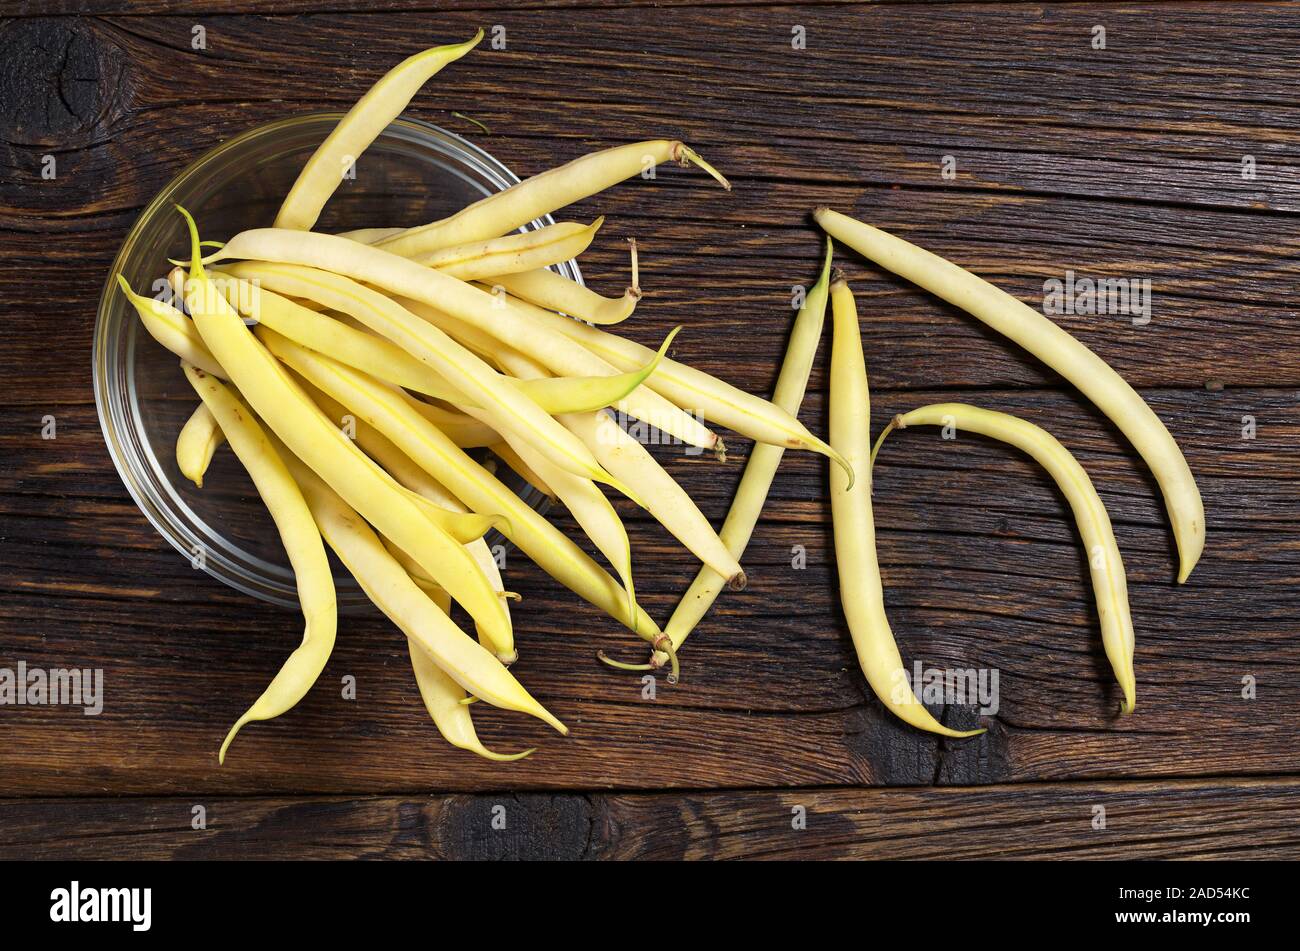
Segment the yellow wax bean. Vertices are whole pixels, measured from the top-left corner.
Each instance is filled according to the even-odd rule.
[[[626,595],[621,585],[596,565],[594,561],[499,480],[472,459],[406,401],[401,394],[329,358],[298,348],[298,352],[285,354],[286,363],[357,417],[380,432],[474,511],[505,516],[508,523],[502,532],[547,573],[651,642],[661,633],[639,607],[634,618],[628,616]]]
[[[722,571],[733,589],[743,588],[746,582],[744,572],[690,497],[641,444],[627,433],[609,413],[564,414],[560,420],[585,442],[604,467],[635,491],[637,503],[647,510],[697,557]],[[524,377],[540,372],[528,361],[510,353],[502,355],[506,370]],[[657,354],[660,360],[681,328],[677,327],[666,337]]]
[[[400,233],[406,229],[398,227],[373,227],[352,230],[338,233],[338,236],[347,238],[351,240],[366,244],[374,244],[381,240]]]
[[[324,547],[306,502],[285,463],[247,407],[215,377],[188,364],[182,364],[184,373],[229,440],[232,449],[247,471],[274,521],[293,569],[306,625],[302,642],[287,660],[259,698],[234,724],[220,747],[219,762],[224,762],[226,751],[241,727],[249,722],[274,718],[294,707],[315,682],[332,652],[337,626],[337,608],[333,578]]]
[[[547,350],[547,365],[570,378],[587,374],[606,383],[532,381],[519,387],[524,396],[545,413],[581,411],[570,404],[582,404],[589,409],[591,401],[609,399],[625,386],[628,394],[614,403],[619,409],[692,445],[723,452],[722,440],[695,419],[628,375],[622,374],[575,342],[530,323],[525,313],[515,313],[515,337]],[[311,296],[390,336],[380,328],[387,312],[400,311],[408,317],[415,313],[434,326],[431,332],[439,330],[438,321],[455,320],[423,302],[402,297],[396,303],[345,278],[297,265],[239,264],[224,269],[240,278],[256,279],[260,286],[295,296]],[[627,371],[640,374],[655,359],[652,352],[648,358]],[[499,339],[511,339],[504,326],[492,326],[491,333]],[[507,297],[491,299],[502,308],[504,316],[511,317]],[[461,401],[482,406],[471,394],[461,394]],[[460,325],[482,327],[481,323],[460,320]]]
[[[403,547],[479,622],[492,631],[493,642],[499,646],[513,643],[508,616],[481,571],[458,544],[399,489],[395,482],[327,419],[257,339],[206,276],[199,255],[197,229],[188,214],[182,210],[190,227],[193,255],[186,304],[205,343],[220,365],[227,368],[240,392],[270,429],[374,526]]]
[[[183,361],[221,379],[228,378],[208,351],[191,319],[172,304],[135,294],[122,276],[117,275],[119,285],[137,311],[151,336]],[[200,402],[178,434],[175,450],[176,460],[181,474],[201,489],[204,477],[216,450],[226,439],[206,405]],[[175,297],[184,299],[184,271],[175,267],[166,278]]]
[[[834,330],[831,363],[830,430],[832,443],[861,475],[851,487],[844,473],[834,468],[829,472],[835,548],[842,604],[862,671],[875,694],[890,711],[912,726],[948,737],[968,737],[985,731],[957,731],[942,725],[923,706],[913,692],[886,615],[875,542],[869,461],[869,393],[857,312],[850,290],[841,278],[832,282],[831,297]]]
[[[358,419],[339,402],[291,369],[290,372],[330,421],[336,424],[368,455],[374,459],[399,485],[450,511],[466,511],[463,503],[394,444],[370,425]]]
[[[1162,491],[1180,555],[1179,584],[1186,580],[1202,554],[1206,527],[1202,500],[1189,466],[1168,429],[1137,392],[1100,357],[1051,320],[1000,289],[943,258],[878,229],[822,207],[814,215],[825,231],[871,260],[962,309],[1029,351],[1077,387],[1125,434],[1149,466]]]
[[[381,541],[386,549],[419,587],[432,596],[443,589],[407,554],[389,540],[381,537]],[[451,612],[450,603],[444,611],[450,616]]]
[[[631,549],[624,525],[610,502],[593,482],[574,475],[556,466],[526,443],[519,441],[511,444],[525,464],[539,475],[569,512],[582,530],[620,576],[628,597],[628,616],[636,616],[636,604],[631,562]]]
[[[448,400],[463,399],[459,392],[430,367],[387,339],[353,327],[271,291],[254,274],[254,282],[239,276],[249,270],[240,264],[223,271],[211,270],[212,275],[221,274],[228,279],[218,283],[228,301],[244,315],[307,347],[345,362],[377,377],[434,398]]]
[[[489,530],[504,520],[497,516],[483,515],[448,509],[415,492],[411,492],[413,499],[427,517],[462,545],[482,537]],[[466,442],[457,441],[457,445],[487,445],[499,438],[495,433],[487,431],[486,435],[475,436],[469,429],[487,430],[482,424],[462,414],[446,412],[397,392],[434,422],[446,421],[451,429],[459,429]],[[255,332],[257,336],[272,354],[279,356],[288,348],[299,347],[295,342],[264,325],[259,325]]]
[[[212,413],[205,403],[200,403],[184,425],[177,439],[176,456],[178,467],[182,474],[201,489],[206,471],[216,450],[225,440],[223,432]]]
[[[569,323],[575,323],[503,294],[492,296],[498,306],[489,322],[459,321],[458,326],[472,326],[476,332],[488,334],[563,377],[597,376],[618,372],[613,365],[564,335],[542,325],[536,318],[536,314],[544,314]],[[711,450],[722,457],[726,449],[716,434],[648,386],[638,386],[613,405],[621,412],[638,419],[690,445]],[[449,327],[448,321],[458,319],[437,307],[403,299],[412,312],[436,325]],[[647,358],[622,369],[629,370],[644,368],[652,357],[651,352]]]
[[[773,403],[794,417],[802,404],[823,327],[828,295],[832,253],[831,241],[827,238],[825,259],[820,277],[808,291],[795,320],[773,395]],[[737,559],[742,558],[761,513],[784,452],[781,446],[759,443],[753,446],[734,499],[719,535],[729,552]],[[726,582],[726,577],[706,565],[702,568],[676,608],[665,629],[674,646],[679,648],[710,608]],[[666,654],[658,653],[652,658],[651,665],[658,668],[669,660]]]
[[[442,590],[439,585],[407,554],[388,539],[380,538],[386,549],[422,590],[431,595]],[[491,551],[484,540],[479,539],[465,547],[488,575],[495,589],[505,602],[518,596],[505,591],[499,570]],[[508,665],[519,659],[517,653],[507,656],[497,655],[499,660]],[[479,639],[485,648],[491,649],[491,645],[480,630]]]
[[[449,410],[418,400],[412,399],[410,404],[432,422],[462,448],[474,448],[490,446],[500,441],[502,437],[489,425],[466,414]]]
[[[355,418],[338,402],[301,377],[295,377],[330,420],[350,431],[357,445],[381,466],[397,483],[436,506],[454,513],[463,513],[467,511],[463,503],[414,462],[410,457],[373,427]],[[499,569],[484,539],[480,537],[464,541],[465,548],[483,572],[493,590],[500,595],[505,592]],[[436,582],[408,555],[386,538],[384,544],[422,588],[428,585],[438,587]],[[498,649],[488,629],[476,624],[479,641],[505,663],[512,663],[518,658],[512,639]],[[496,516],[483,516],[496,525],[508,526],[508,521]],[[501,606],[509,618],[509,606],[504,600]]]
[[[515,382],[546,408],[557,415],[586,412],[615,405],[631,394],[657,370],[681,327],[673,328],[661,345],[639,369],[609,376],[589,377],[553,377],[543,364],[476,327],[415,302],[404,301],[412,310],[470,348],[485,354],[514,378]]]
[[[723,575],[733,590],[743,589],[746,583],[746,574],[689,495],[637,440],[633,438],[606,411],[592,414],[570,414],[561,418],[593,451],[604,466],[637,493],[639,503],[683,545],[708,566]]]
[[[439,328],[468,347],[499,366],[503,366],[505,358],[526,362],[538,372],[538,379],[550,378],[549,374],[544,365],[478,325],[457,319],[423,303],[406,298],[398,298],[398,302],[416,314]],[[519,385],[531,384],[534,380],[518,378]]]
[[[231,281],[219,284],[229,301],[244,313],[299,343],[378,378],[437,399],[458,403],[468,400],[427,365],[388,340],[375,334],[358,321],[358,327],[315,311],[272,290],[272,286],[296,297],[311,291],[311,269],[296,266],[245,262],[221,270]],[[639,386],[659,363],[652,359],[639,369],[622,373],[611,370],[608,375],[512,381],[521,391],[550,414],[582,412],[616,404]],[[497,346],[502,346],[495,338],[482,334]],[[410,309],[412,303],[403,299],[402,304]],[[460,341],[476,351],[475,344]]]
[[[503,578],[493,549],[489,547],[484,539],[478,539],[466,546],[471,555],[480,566],[493,588],[508,607],[509,600],[523,600],[518,594],[505,591]],[[506,663],[513,663],[517,656],[508,658],[502,657],[502,661]]]
[[[432,657],[438,666],[469,692],[494,706],[529,714],[540,719],[567,735],[568,729],[527,692],[493,654],[462,632],[420,589],[387,550],[365,520],[307,466],[292,457],[289,464],[323,536],[374,604],[408,636]]]
[[[648,511],[690,550],[703,560],[727,572],[729,582],[735,590],[745,587],[745,575],[739,564],[731,556],[691,498],[640,443],[627,434],[611,414],[603,413],[569,414],[561,417],[562,422],[583,440],[603,464],[637,493],[633,501]],[[589,530],[562,490],[557,488],[557,493],[597,546],[617,566],[606,545],[619,545],[619,536],[627,537],[619,521],[616,533],[606,526],[605,545]],[[525,360],[507,358],[507,370],[527,375],[540,372]],[[661,358],[680,328],[675,328],[665,340],[658,353]],[[630,593],[630,550],[627,556],[626,583]],[[553,479],[544,467],[540,477],[545,481]],[[667,658],[675,661],[675,651]],[[595,530],[602,530],[599,521]],[[675,669],[672,681],[677,682]],[[522,461],[528,465],[526,454]],[[589,504],[580,499],[578,504]]]
[[[619,323],[631,315],[643,294],[634,282],[620,298],[607,298],[551,270],[544,268],[517,273],[497,275],[485,280],[515,297],[547,309],[598,325],[611,325]]]
[[[852,483],[853,474],[842,457],[829,445],[811,433],[794,416],[770,402],[739,389],[708,374],[666,358],[646,384],[680,407],[698,412],[706,418],[728,427],[758,442],[817,452],[830,458],[844,469]],[[651,352],[641,344],[555,314],[542,313],[537,318],[548,327],[566,335],[611,364],[625,370],[642,363]]]
[[[504,525],[505,520],[501,517],[461,511],[452,511],[432,502],[427,498],[413,491],[408,490],[411,498],[431,521],[437,525],[459,544],[466,545],[481,539],[490,529]]]
[[[537,472],[527,465],[515,450],[505,441],[487,447],[497,456],[512,470],[532,486],[540,491],[552,501],[558,501],[556,493]]]
[[[578,257],[587,249],[604,221],[603,217],[588,225],[566,222],[486,240],[461,244],[415,256],[412,260],[464,281],[494,279],[498,276],[542,268]]]
[[[729,190],[729,182],[682,142],[673,140],[652,140],[627,144],[587,155],[519,183],[504,191],[488,196],[445,219],[412,229],[381,241],[380,246],[395,253],[410,256],[461,243],[498,237],[572,203],[600,192],[620,182],[643,174],[657,165],[670,160],[699,165]]]
[[[178,302],[183,303],[185,296],[185,283],[186,275],[184,269],[179,265],[173,267],[166,277],[171,290],[173,307]]]
[[[469,696],[461,685],[439,668],[431,655],[414,639],[408,639],[409,652],[417,685],[426,708],[440,733],[452,745],[472,752],[492,761],[514,761],[530,755],[535,750],[531,748],[515,754],[502,754],[491,751],[481,743],[473,726],[470,708],[464,701]],[[441,589],[426,592],[437,607],[445,613],[449,610],[450,599]]]
[[[467,54],[483,38],[481,28],[470,41],[429,49],[405,60],[387,73],[358,100],[309,159],[290,190],[276,217],[275,226],[288,229],[309,229],[314,226],[325,204],[362,153],[391,122],[398,117],[421,86],[445,66]]]
[[[131,288],[123,276],[119,274],[117,278],[119,286],[139,315],[144,326],[151,336],[164,347],[185,362],[221,379],[227,379],[225,372],[204,343],[192,320],[172,305],[137,294]]]
[[[218,255],[316,267],[310,296],[324,305],[351,315],[434,368],[448,382],[486,412],[494,429],[507,430],[544,452],[554,463],[579,475],[602,482],[610,482],[587,448],[533,401],[465,347],[381,293],[357,282],[366,282],[400,295],[433,303],[452,314],[472,321],[490,319],[491,296],[461,281],[398,256],[331,235],[273,229],[256,229],[235,235]]]
[[[421,589],[431,596],[443,589],[407,554],[387,538],[380,539],[388,551]],[[499,572],[484,541],[480,539],[466,546],[467,550],[484,569],[486,575],[490,571],[489,578],[508,609],[508,602],[502,584]],[[519,658],[516,650],[507,654],[496,651],[492,642],[486,635],[482,628],[477,628],[479,642],[503,663],[508,665],[513,663]],[[486,559],[481,556],[480,551],[487,554]]]
[[[1084,547],[1090,571],[1106,655],[1124,694],[1122,712],[1131,713],[1135,705],[1134,634],[1128,598],[1125,570],[1106,508],[1087,474],[1069,450],[1047,431],[1015,416],[960,403],[943,403],[925,406],[895,417],[878,439],[871,462],[890,431],[918,425],[952,426],[958,431],[976,432],[1017,447],[1032,457],[1053,477],[1072,509]]]

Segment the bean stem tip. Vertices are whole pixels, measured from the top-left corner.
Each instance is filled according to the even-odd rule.
[[[730,182],[715,168],[694,150],[684,143],[679,142],[675,156],[680,164],[695,164],[709,174],[728,191],[733,190]]]

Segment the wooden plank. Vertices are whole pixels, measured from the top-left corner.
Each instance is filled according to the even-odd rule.
[[[619,235],[655,232],[642,251],[643,282],[649,293],[623,334],[655,346],[679,322],[686,327],[671,354],[747,388],[768,392],[780,361],[791,316],[790,287],[813,280],[817,237],[805,229],[736,242],[723,236],[726,228],[686,223],[636,226],[615,218],[614,231],[584,263],[595,287],[616,293],[627,274]],[[1202,387],[1211,382],[1232,387],[1300,387],[1300,331],[1285,295],[1277,292],[1295,277],[1262,274],[1249,263],[1237,281],[1225,274],[1218,289],[1204,297],[1183,295],[1177,269],[1190,266],[1180,252],[1170,251],[1169,271],[1153,280],[1152,322],[1141,327],[1120,316],[1064,316],[1058,320],[1138,387]],[[1055,384],[1054,374],[966,315],[865,264],[848,250],[838,255],[859,294],[873,360],[873,386],[878,390],[953,387],[971,388]],[[13,267],[0,276],[3,292],[22,302],[7,315],[12,340],[3,357],[7,405],[39,406],[91,400],[89,361],[95,308],[108,260],[97,270],[70,272],[65,265],[47,264],[70,276],[59,284],[61,300],[29,296],[47,283],[36,268]],[[1009,254],[1039,260],[1019,274],[1007,258],[991,261],[977,247],[977,229],[968,242],[935,241],[897,229],[980,272],[1033,305],[1041,300],[1043,282],[1070,269],[1080,275],[1139,276],[1152,272],[1102,263],[1120,244],[1083,254],[1040,249]],[[69,349],[86,354],[84,361],[52,361],[44,332],[59,327]],[[707,228],[720,240],[706,256],[691,256],[691,238]],[[72,238],[67,245],[83,244],[91,256],[105,254],[99,240]],[[1230,335],[1233,345],[1205,345]]]
[[[646,700],[639,681],[604,670],[592,658],[597,647],[637,655],[631,640],[517,558],[507,564],[508,583],[526,598],[518,612],[522,680],[576,728],[567,741],[492,710],[479,714],[490,742],[509,748],[541,741],[543,755],[507,770],[443,748],[419,709],[395,632],[377,617],[350,618],[323,681],[299,709],[275,723],[250,727],[225,768],[214,772],[211,757],[226,726],[278,666],[298,635],[296,618],[223,589],[152,535],[105,464],[40,468],[40,452],[86,458],[99,451],[93,417],[83,408],[62,423],[66,449],[23,435],[0,446],[28,477],[0,482],[0,569],[6,588],[0,621],[13,660],[105,668],[111,700],[99,718],[60,708],[28,708],[6,752],[14,792],[75,795],[101,788],[247,792],[265,788],[390,791],[421,782],[468,790],[507,781],[518,788],[900,784],[1295,770],[1300,764],[1284,739],[1298,728],[1300,652],[1293,639],[1299,510],[1288,460],[1300,423],[1290,391],[1155,393],[1201,480],[1210,525],[1207,555],[1188,586],[1173,587],[1169,533],[1150,479],[1098,415],[1064,392],[893,392],[876,396],[876,423],[921,402],[962,397],[1039,419],[1080,454],[1111,512],[1125,557],[1138,636],[1139,711],[1119,719],[1072,524],[1063,500],[1028,460],[977,439],[944,442],[936,431],[899,433],[886,446],[876,478],[881,557],[893,622],[906,656],[934,666],[999,670],[1001,703],[990,736],[967,744],[941,744],[890,721],[866,694],[837,606],[821,462],[792,454],[745,560],[752,581],[746,593],[724,597],[685,651],[685,681]],[[662,621],[694,571],[690,557],[654,526],[629,516],[642,602]],[[714,519],[723,515],[741,467],[664,456]],[[361,684],[357,703],[338,697],[344,674]],[[1240,439],[1243,413],[1261,420],[1256,440]],[[1258,700],[1241,699],[1246,675],[1258,681]],[[807,568],[792,568],[797,545],[806,553]]]
[[[927,187],[1117,197],[1267,210],[1295,210],[1294,119],[1296,4],[1166,4],[1155,18],[1142,5],[936,5],[919,17],[897,6],[732,9],[713,23],[697,10],[663,10],[652,34],[627,32],[620,11],[457,13],[439,17],[439,34],[460,35],[501,13],[505,49],[485,45],[413,104],[414,114],[468,111],[505,136],[546,134],[534,147],[545,166],[557,139],[631,137],[651,118],[708,140],[708,129],[724,129],[731,167],[804,182],[845,180]],[[16,76],[8,125],[20,124],[25,145],[47,133],[67,146],[110,146],[101,133],[116,130],[151,135],[173,155],[193,149],[191,138],[162,140],[171,125],[194,122],[194,114],[164,115],[166,102],[218,103],[248,119],[283,114],[285,100],[343,107],[430,28],[425,16],[217,17],[205,23],[207,49],[193,49],[191,17],[13,21],[5,42],[16,56],[38,43],[67,45],[67,91],[84,95],[41,110],[48,88],[41,75]],[[575,72],[612,87],[597,98],[575,89]],[[74,75],[82,61],[102,79],[121,78],[99,89]],[[790,23],[807,19],[807,49],[792,49]],[[1093,49],[1092,29],[1104,12],[1108,48]],[[309,31],[314,47],[299,71],[281,66],[303,56],[303,31]],[[958,160],[955,179],[942,179],[940,158],[950,152]],[[990,54],[989,35],[1003,36],[1014,57]],[[1226,61],[1215,38],[1232,33],[1236,56]],[[1254,179],[1241,175],[1245,154],[1258,161]],[[888,45],[859,43],[862,34],[891,37]],[[968,30],[971,16],[978,16],[983,30]],[[364,52],[354,44],[358,32],[367,36]]]
[[[1156,93],[1173,60],[1219,63],[1222,34],[1252,42],[1255,21],[1231,4],[1172,9],[1169,20],[1116,10],[1143,56],[1155,49],[1165,70],[1134,71],[1125,59],[1061,62],[1059,48],[1091,15],[1068,7],[1040,20],[1028,9],[1001,10],[989,28],[1017,37],[1021,71],[987,60],[981,36],[953,29],[955,13],[935,11],[921,28],[886,19],[878,29],[901,39],[884,52],[850,45],[849,16],[903,17],[904,11],[826,11],[826,37],[799,55],[771,37],[764,14],[743,11],[724,27],[670,19],[649,45],[621,29],[615,13],[545,30],[540,12],[519,21],[519,47],[480,53],[457,65],[450,93],[417,98],[412,114],[454,125],[453,107],[482,118],[498,132],[482,142],[521,171],[535,171],[594,147],[649,134],[684,133],[696,140],[738,183],[730,196],[690,173],[665,172],[649,201],[631,185],[574,208],[575,215],[610,214],[609,236],[591,253],[589,273],[607,287],[623,281],[622,233],[636,233],[642,242],[648,298],[641,310],[648,340],[690,313],[683,353],[748,385],[766,386],[780,349],[790,285],[808,281],[818,251],[806,212],[822,202],[856,213],[951,256],[1034,303],[1064,273],[1152,281],[1153,322],[1139,328],[1116,318],[1065,317],[1062,321],[1140,386],[1297,385],[1300,365],[1293,310],[1276,288],[1296,281],[1293,217],[1297,187],[1285,128],[1296,126],[1285,43],[1256,41],[1248,75],[1277,72],[1269,108],[1242,112],[1232,83],[1188,78],[1198,99],[1181,111],[1202,125],[1172,133],[1169,96]],[[311,105],[341,108],[409,45],[416,18],[331,17],[312,22],[321,50],[312,77],[278,67],[303,47],[298,20],[231,17],[214,24],[204,56],[188,48],[186,20],[16,22],[2,33],[8,51],[66,43],[72,72],[101,81],[68,81],[70,109],[41,99],[68,77],[28,72],[0,126],[3,164],[13,172],[0,183],[0,230],[5,233],[0,291],[21,303],[9,320],[15,339],[3,357],[11,400],[86,399],[84,368],[41,360],[45,327],[69,327],[71,347],[88,345],[93,307],[118,240],[142,205],[197,152],[236,131]],[[1039,384],[1050,377],[945,305],[857,265],[880,327],[878,387]],[[588,63],[595,36],[621,65],[597,68],[621,99],[574,97],[572,80]],[[1131,96],[1135,116],[1097,130],[1064,105]],[[1026,85],[1063,107],[1020,116],[1013,100]],[[1204,347],[1203,340],[1230,327],[1236,338],[1267,339],[1267,361],[1252,346]],[[730,42],[750,67],[718,66],[710,57]],[[60,173],[52,183],[39,179],[42,155],[57,153]],[[1267,26],[1271,37],[1286,36],[1294,10],[1288,6]],[[1251,182],[1238,175],[1240,154],[1256,154],[1260,174]],[[1153,88],[1097,87],[1098,75],[1147,82]],[[944,153],[957,156],[957,180],[942,181],[938,162]],[[963,83],[948,83],[936,60],[961,63]],[[701,77],[677,63],[698,64],[715,96],[700,95]],[[950,342],[944,361],[915,345]],[[754,344],[739,355],[728,341],[741,331]],[[366,57],[349,41],[373,30]],[[804,91],[795,107],[777,97],[796,86]],[[773,91],[754,88],[753,73],[769,75]]]
[[[0,295],[8,305],[0,368],[0,666],[95,667],[106,672],[105,711],[95,718],[65,707],[4,708],[6,794],[36,796],[408,793],[411,789],[619,790],[942,784],[1299,772],[1300,649],[1294,642],[1300,503],[1295,490],[1300,348],[1288,289],[1296,280],[1296,63],[1300,5],[1206,4],[1026,6],[985,6],[674,9],[656,10],[653,30],[627,30],[627,11],[477,10],[293,17],[203,16],[208,50],[190,48],[196,14],[0,21]],[[507,573],[521,594],[519,676],[576,729],[568,741],[494,710],[475,711],[485,740],[506,750],[540,741],[542,753],[507,770],[444,747],[419,705],[396,633],[373,614],[349,619],[322,683],[286,718],[248,728],[223,770],[214,767],[219,738],[297,642],[300,620],[224,589],[165,546],[133,506],[103,450],[87,372],[94,308],[116,248],[142,206],[198,152],[257,123],[312,109],[341,109],[424,36],[433,43],[497,21],[508,27],[508,49],[477,52],[416,101],[411,114],[471,133],[450,111],[476,116],[494,131],[477,140],[524,174],[604,145],[655,135],[688,136],[735,179],[733,194],[677,168],[574,207],[575,218],[608,211],[611,223],[583,267],[601,288],[622,286],[626,232],[641,238],[647,297],[627,332],[647,343],[686,323],[674,355],[762,394],[770,389],[789,324],[791,286],[812,280],[820,243],[806,212],[821,202],[864,216],[972,267],[1033,304],[1064,273],[1152,280],[1153,319],[1060,318],[1146,394],[1184,447],[1205,494],[1210,530],[1206,559],[1185,588],[1172,586],[1170,540],[1155,485],[1113,428],[1043,369],[960,314],[841,253],[861,299],[878,428],[892,413],[939,398],[979,401],[1042,421],[1079,454],[1111,511],[1127,565],[1138,634],[1139,712],[1120,720],[1072,527],[1061,499],[1027,461],[986,443],[921,432],[894,436],[880,467],[877,506],[889,609],[906,657],[940,667],[998,670],[1001,703],[985,738],[953,745],[911,731],[884,715],[863,685],[837,608],[823,462],[791,456],[748,555],[751,589],[725,598],[686,649],[684,683],[644,698],[640,681],[603,670],[592,657],[598,647],[639,655],[629,638],[515,558]],[[640,596],[662,621],[696,566],[666,535],[624,506],[635,541]],[[659,450],[712,519],[723,517],[745,458],[741,439],[728,466]],[[245,494],[248,483],[224,457],[207,492]],[[824,370],[817,369],[805,419],[824,432]],[[809,26],[808,50],[790,48],[793,17]],[[1088,46],[1098,18],[1108,26],[1108,51]],[[43,155],[57,156],[57,178],[40,179]],[[58,439],[39,438],[44,415],[57,418]],[[359,700],[341,699],[344,676],[358,679]],[[948,708],[949,723],[974,723],[972,710]],[[942,155],[956,157],[956,179],[940,177]],[[1257,157],[1256,179],[1241,177],[1243,155]]]
[[[98,15],[138,16],[250,14],[265,17],[292,16],[316,13],[338,13],[337,0],[15,0],[12,16],[65,16]],[[407,11],[440,12],[552,10],[576,11],[603,8],[596,0],[522,0],[505,3],[450,3],[445,0],[353,0],[348,5],[348,13],[388,14]],[[753,0],[739,3],[734,0],[625,0],[618,6],[626,11],[647,8],[682,9],[748,6],[761,8],[780,5]],[[965,8],[1001,3],[1007,4],[1030,3],[1034,0],[877,0],[871,2],[879,4],[957,6]],[[1095,0],[1058,0],[1053,6],[1077,4],[1093,7],[1130,6],[1134,4],[1099,3]],[[1188,6],[1187,0],[1142,0],[1145,6]],[[822,0],[816,6],[862,6],[860,0]]]
[[[1296,859],[1300,854],[1300,786],[1294,779],[1246,780],[1227,778],[1194,782],[1049,784],[996,788],[738,791],[717,793],[593,795],[503,793],[444,797],[430,796],[206,799],[169,798],[0,801],[1,859],[436,859],[440,860],[919,859]],[[191,828],[199,806],[205,828]]]
[[[929,201],[885,191],[874,209],[824,191],[821,199],[897,231],[971,268],[1035,306],[1041,302],[1046,280],[1088,275],[1151,281],[1151,320],[1142,326],[1123,316],[1062,316],[1057,319],[1138,387],[1201,387],[1212,381],[1230,386],[1300,386],[1300,332],[1287,296],[1277,290],[1296,281],[1294,258],[1269,256],[1263,265],[1247,256],[1209,261],[1178,241],[1145,263],[1126,257],[1138,232],[1198,232],[1206,243],[1215,235],[1254,236],[1257,222],[1249,216],[1164,210],[1113,215],[1103,228],[1086,202],[1046,201],[1031,209],[1011,203],[977,210],[960,198]],[[623,234],[639,236],[646,298],[623,333],[653,345],[674,325],[686,324],[672,354],[741,385],[764,392],[771,386],[789,325],[791,288],[814,279],[818,238],[809,227],[775,228],[752,234],[737,221],[638,220],[612,212],[609,234],[582,262],[594,286],[613,293],[627,280]],[[95,307],[114,249],[99,233],[61,237],[60,250],[39,265],[16,258],[19,247],[35,252],[41,236],[13,236],[12,265],[0,273],[0,291],[20,303],[7,315],[13,341],[1,358],[11,387],[4,396],[6,404],[79,401],[91,398],[88,365]],[[838,256],[859,294],[873,356],[873,385],[879,389],[1037,385],[1056,382],[1051,372],[966,315],[867,264],[844,248]],[[86,361],[52,361],[44,334],[52,326],[67,334],[67,346],[87,354]],[[1056,231],[1070,246],[1023,234],[1025,216],[1058,222]],[[951,214],[955,223],[950,233],[918,232],[914,221],[939,222]],[[789,194],[789,222],[797,222],[812,203]],[[615,205],[637,198],[632,194],[611,193]],[[75,267],[78,247],[93,265]],[[1230,334],[1234,345],[1205,346]],[[667,194],[654,196],[666,209],[674,200]],[[993,250],[979,242],[989,236],[999,239]],[[1292,240],[1277,234],[1280,247]]]

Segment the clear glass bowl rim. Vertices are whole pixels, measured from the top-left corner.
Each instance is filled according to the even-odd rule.
[[[119,370],[110,342],[120,333],[120,320],[132,318],[121,305],[115,308],[116,276],[129,262],[143,233],[158,214],[171,213],[175,194],[228,153],[258,138],[286,133],[300,126],[323,123],[322,139],[344,114],[339,112],[311,112],[258,125],[212,147],[174,176],[145,207],[128,231],[106,277],[98,305],[92,350],[92,380],[97,413],[108,452],[129,494],[155,529],[188,559],[193,559],[196,546],[202,546],[206,554],[199,567],[234,589],[267,602],[291,608],[298,605],[291,587],[257,575],[219,551],[208,551],[203,539],[176,518],[169,500],[157,492],[128,435],[138,416],[133,387],[129,399],[118,399],[117,375],[131,370]],[[432,152],[452,158],[469,166],[500,191],[521,181],[509,168],[479,146],[437,125],[408,117],[398,117],[379,136],[396,135],[428,147]],[[368,601],[355,583],[350,577],[338,587],[339,608],[354,609]],[[544,506],[544,497],[525,483],[521,491],[525,502],[535,507]],[[577,262],[568,260],[555,269],[582,284]],[[549,214],[528,224],[535,229],[555,222]]]

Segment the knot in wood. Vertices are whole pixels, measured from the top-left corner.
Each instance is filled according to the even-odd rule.
[[[73,145],[97,124],[105,110],[105,100],[117,87],[120,77],[120,62],[116,46],[104,42],[89,22],[75,18],[35,18],[13,20],[0,29],[0,139],[11,145],[44,147]]]

